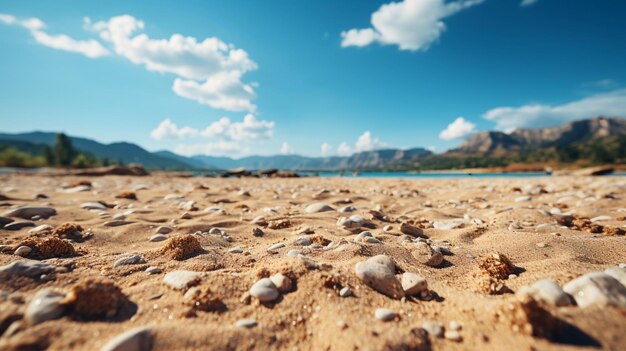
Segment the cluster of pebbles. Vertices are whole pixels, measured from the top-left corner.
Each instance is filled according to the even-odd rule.
[[[512,187],[508,182],[464,180],[468,184],[371,181],[326,180],[315,178],[298,180],[147,178],[108,177],[62,184],[62,179],[44,179],[34,176],[18,180],[11,175],[2,175],[4,182],[0,231],[0,349],[46,349],[148,350],[197,348],[286,349],[305,345],[304,349],[428,349],[429,345],[447,348],[503,348],[507,346],[506,332],[520,342],[543,339],[546,347],[563,332],[566,317],[571,324],[598,308],[609,309],[607,320],[618,320],[626,308],[626,265],[626,250],[606,251],[614,245],[624,245],[626,183],[622,180],[569,179],[564,183],[545,179]],[[610,331],[602,341],[614,345],[626,340]],[[580,325],[602,339],[601,325]],[[92,330],[96,338],[88,341],[77,330]],[[217,333],[201,334],[205,323]],[[594,256],[607,251],[607,257]]]

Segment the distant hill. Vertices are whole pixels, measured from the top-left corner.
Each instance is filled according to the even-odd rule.
[[[151,153],[140,147],[132,143],[122,142],[108,144],[104,144],[85,138],[71,136],[70,139],[74,147],[79,150],[92,154],[99,157],[122,162],[126,164],[131,163],[140,163],[149,169],[181,170],[194,168],[192,165],[172,158],[166,157]],[[13,143],[13,146],[21,150],[26,151],[39,148],[43,149],[45,145],[50,146],[54,144],[56,133],[50,132],[31,132],[15,134],[0,133],[0,144],[4,143],[7,144]]]
[[[450,150],[447,154],[455,154],[489,156],[503,155],[514,151],[552,147],[562,147],[578,143],[601,139],[606,137],[626,135],[626,119],[597,117],[593,119],[575,121],[556,128],[518,129],[509,134],[495,131],[480,132],[471,136],[457,148]]]

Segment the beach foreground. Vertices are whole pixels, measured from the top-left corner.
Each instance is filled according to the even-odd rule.
[[[626,278],[626,269],[614,268],[626,262],[626,179],[622,177],[556,177],[469,179],[347,179],[335,178],[257,179],[181,178],[164,175],[137,177],[47,177],[32,175],[2,174],[0,180],[4,217],[14,220],[0,230],[0,330],[1,350],[181,350],[185,349],[366,350],[546,350],[619,349],[626,344]],[[576,300],[559,289],[585,273],[611,271],[566,288]],[[542,279],[553,279],[559,286],[545,283],[526,289]],[[13,210],[18,206],[38,206],[30,210]],[[110,341],[130,329],[129,335]]]

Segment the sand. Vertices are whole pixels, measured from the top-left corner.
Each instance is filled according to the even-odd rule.
[[[0,316],[0,349],[98,350],[116,335],[137,327],[151,327],[152,350],[270,349],[275,350],[431,350],[545,350],[622,349],[626,343],[626,309],[608,306],[546,308],[550,315],[570,325],[549,338],[535,337],[516,330],[507,319],[496,315],[516,298],[515,291],[548,277],[561,285],[581,275],[626,262],[626,237],[557,226],[555,218],[539,212],[559,208],[578,217],[610,216],[598,223],[608,228],[626,228],[626,179],[622,177],[561,177],[468,179],[345,179],[337,178],[255,179],[181,178],[165,175],[141,177],[55,177],[0,174],[3,211],[18,205],[47,205],[56,209],[57,215],[33,222],[56,228],[68,222],[82,227],[82,237],[49,232],[29,235],[30,226],[16,231],[0,230],[0,244],[13,247],[0,255],[0,266],[24,259],[11,253],[18,243],[55,237],[67,239],[76,252],[66,248],[62,256],[43,259],[61,268],[42,279],[22,278],[0,281]],[[34,295],[44,287],[72,296],[87,291],[85,279],[104,280],[119,288],[127,300],[108,301],[107,294],[82,296],[82,309],[106,303],[101,315],[84,313],[70,306],[61,318],[29,326],[21,318]],[[389,255],[396,263],[398,278],[402,272],[413,272],[427,279],[429,296],[396,300],[377,292],[356,278],[355,264],[377,254]],[[439,267],[431,267],[417,261],[401,238],[400,227],[403,222],[422,228],[434,245],[442,245],[452,252]],[[502,282],[508,292],[492,295],[481,286],[480,260],[496,252],[508,258],[516,269]],[[294,285],[274,302],[261,304],[247,292],[258,279],[282,272]],[[201,274],[195,299],[163,283],[165,273],[185,269]],[[336,226],[340,216],[360,215],[371,222],[370,232],[382,243],[355,243],[356,234]],[[426,335],[421,327],[425,321],[460,324],[460,341]],[[121,208],[107,208],[108,218],[94,211],[81,208],[82,203],[99,201]],[[459,229],[433,229],[433,222],[460,218],[468,215]],[[294,240],[305,235],[323,246],[331,242],[331,249],[294,245]],[[174,229],[164,236],[180,241],[148,241],[162,225]],[[113,267],[115,262],[132,254],[140,254],[146,262]],[[391,321],[376,320],[375,310],[387,307],[399,315]],[[307,205],[322,202],[336,210],[317,213],[304,212]],[[241,319],[255,319],[256,326],[249,328],[234,326]],[[112,215],[136,210],[110,227]],[[388,223],[371,217],[370,210],[377,210],[387,216]],[[345,214],[334,211],[350,204],[357,211]],[[286,254],[293,248],[301,251],[308,260]],[[267,227],[250,223],[260,215],[268,222]],[[350,287],[351,297],[338,296],[342,287]],[[286,246],[269,253],[267,248],[280,242]],[[162,273],[146,274],[147,267],[158,267]],[[312,228],[313,234],[297,234],[305,226]],[[209,234],[210,228],[218,228],[226,233]],[[85,192],[73,187],[81,181]],[[47,198],[34,199],[37,194],[45,194]],[[238,246],[243,252],[228,252]]]

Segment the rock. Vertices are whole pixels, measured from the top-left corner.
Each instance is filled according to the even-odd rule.
[[[296,234],[302,235],[313,234],[315,233],[313,229],[311,227],[307,226],[303,226],[303,227],[298,230],[297,230]]]
[[[139,254],[134,254],[132,255],[127,257],[121,258],[116,261],[113,266],[115,268],[126,265],[141,264],[146,263],[146,262],[143,256]]]
[[[53,320],[62,317],[65,311],[65,306],[62,302],[66,295],[48,289],[44,289],[37,292],[25,312],[24,316],[26,321],[32,325],[38,324],[49,320]]]
[[[47,224],[42,224],[44,225],[41,225],[29,230],[28,233],[29,234],[33,235],[41,233],[47,231],[52,230],[53,228],[52,226]]]
[[[89,210],[106,210],[107,208],[104,204],[97,202],[85,202],[87,203],[82,203],[80,206],[81,208]]]
[[[286,254],[286,256],[298,256],[302,254],[300,250],[294,249],[290,249]]]
[[[536,298],[550,305],[559,307],[564,306],[568,306],[572,304],[571,299],[555,281],[548,279],[544,279],[536,282],[531,286],[531,294]]]
[[[61,192],[67,193],[71,193],[86,192],[91,190],[92,189],[91,186],[87,185],[78,185],[73,187],[72,187],[61,190]]]
[[[272,251],[275,251],[279,249],[283,248],[286,246],[282,243],[278,243],[271,246],[266,250],[270,252]]]
[[[7,230],[15,231],[28,227],[35,227],[35,223],[28,221],[22,221],[18,222],[13,222],[5,225],[2,229]]]
[[[265,235],[265,233],[259,228],[253,228],[252,232],[253,236],[257,237],[261,237]]]
[[[452,220],[435,221],[432,226],[436,229],[445,230],[449,230],[453,229],[460,228],[464,225],[464,220],[462,219],[450,219]]]
[[[422,327],[429,335],[440,338],[444,336],[444,331],[443,324],[435,321],[427,321],[422,324]]]
[[[114,220],[124,220],[128,217],[123,213],[117,213],[119,214],[115,214],[112,218]]]
[[[616,266],[605,269],[605,273],[611,276],[617,280],[623,285],[626,287],[626,267],[622,267],[620,264],[620,266]]]
[[[114,227],[121,226],[133,223],[135,223],[131,221],[119,220],[114,220],[112,221],[108,221],[104,223],[104,226],[110,227]]]
[[[32,252],[32,248],[31,248],[27,246],[20,246],[15,250],[14,254],[18,256],[25,257]]]
[[[251,221],[251,223],[256,225],[265,226],[268,224],[264,217],[263,216],[259,216],[255,218]]]
[[[357,242],[361,242],[365,240],[365,238],[369,237],[373,237],[372,233],[368,231],[363,231],[356,236],[354,240]]]
[[[404,234],[406,234],[414,237],[418,237],[427,238],[427,237],[420,228],[413,226],[407,223],[402,223],[400,229],[400,231]]]
[[[339,296],[342,297],[348,297],[352,295],[352,292],[350,288],[348,287],[343,287],[339,292]]]
[[[38,216],[42,218],[48,218],[57,214],[56,209],[49,207],[24,206],[5,212],[2,216],[9,217],[17,217],[25,219],[30,219],[35,216]]]
[[[529,196],[521,196],[516,198],[515,197],[515,202],[527,202],[532,200],[533,199]]]
[[[165,235],[161,234],[156,234],[152,236],[151,236],[149,240],[151,242],[160,242],[168,239],[169,238]]]
[[[444,337],[445,339],[453,341],[458,342],[462,341],[462,336],[459,331],[453,330],[447,330],[446,332],[445,330]]]
[[[256,297],[259,301],[264,302],[269,302],[273,301],[279,297],[279,292],[277,288],[270,278],[262,278],[252,285],[249,291],[250,295]]]
[[[591,222],[609,221],[612,220],[612,217],[607,215],[602,215],[600,216],[596,216],[598,217],[591,218]]]
[[[158,234],[168,234],[172,232],[173,230],[173,228],[166,226],[159,226],[156,231],[155,233]]]
[[[163,281],[164,283],[174,289],[179,290],[184,290],[192,286],[197,284],[200,280],[200,274],[197,272],[182,270],[176,270],[168,273],[164,276]]]
[[[161,268],[155,266],[151,266],[147,268],[146,268],[145,272],[152,275],[153,274],[158,274],[162,272]]]
[[[377,320],[384,321],[390,321],[394,320],[397,316],[397,314],[393,311],[389,309],[385,308],[377,308],[375,312],[375,316]]]
[[[54,271],[54,266],[48,263],[32,260],[21,260],[10,263],[4,266],[0,266],[0,278],[5,279],[15,278],[21,276],[34,278]]]
[[[152,330],[148,327],[141,327],[139,328],[135,328],[118,335],[106,343],[99,351],[148,351],[152,350],[153,340]]]
[[[165,202],[166,201],[181,201],[186,200],[184,196],[177,194],[169,194],[164,197]]]
[[[6,217],[0,217],[0,228],[2,228],[6,225],[14,221],[13,220],[13,219]]]
[[[347,213],[356,211],[356,208],[354,206],[350,205],[343,207],[338,210],[339,213]]]
[[[453,320],[449,322],[448,327],[451,330],[457,331],[461,330],[462,327],[461,326],[457,321]]]
[[[237,321],[236,321],[234,325],[235,327],[242,328],[251,328],[257,326],[257,321],[253,319],[241,319]]]
[[[375,255],[377,256],[370,257],[367,261],[381,264],[387,267],[388,270],[394,274],[395,274],[396,269],[396,265],[394,261],[388,256],[384,255]]]
[[[297,238],[294,242],[294,245],[301,246],[308,246],[312,244],[312,240],[308,237],[299,237],[301,238]]]
[[[281,273],[278,273],[270,277],[270,279],[274,284],[279,291],[283,293],[290,291],[292,288],[293,284],[290,278],[286,276]]]
[[[405,295],[410,296],[415,296],[419,295],[422,291],[427,291],[428,285],[426,279],[416,274],[408,272],[404,272],[401,279],[401,283],[405,293]]]
[[[228,252],[231,253],[240,254],[238,253],[243,253],[244,251],[243,249],[238,247],[236,247],[229,249]]]
[[[323,203],[313,203],[315,204],[311,204],[305,208],[305,212],[308,213],[317,213],[331,211],[335,211],[335,209],[327,204]]]
[[[626,287],[620,283],[617,279],[606,273],[602,272],[591,272],[577,278],[567,283],[563,286],[563,290],[574,298],[577,304],[582,308],[594,305],[605,306],[609,305],[623,308],[626,307]]]
[[[412,249],[412,255],[422,264],[427,265],[432,267],[436,267],[443,262],[444,258],[441,252],[433,250],[429,245],[423,242],[416,242],[414,251]]]
[[[363,262],[358,262],[355,267],[355,272],[358,278],[371,288],[387,296],[395,299],[399,299],[405,295],[401,284],[395,276],[393,271],[387,266],[378,262],[368,260]]]

